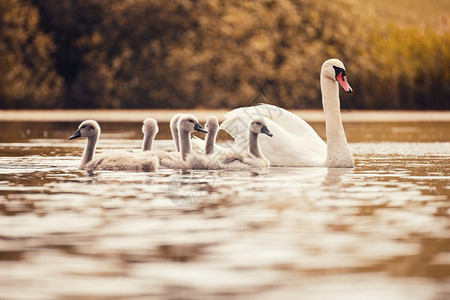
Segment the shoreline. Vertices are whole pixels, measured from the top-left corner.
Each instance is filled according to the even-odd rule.
[[[56,110],[0,110],[0,121],[15,121],[22,122],[26,121],[37,122],[41,121],[68,122],[77,122],[88,119],[94,119],[100,122],[140,122],[149,117],[153,117],[159,122],[169,122],[172,116],[177,113],[189,113],[194,115],[201,121],[205,121],[209,115],[214,115],[218,117],[220,122],[224,120],[224,114],[231,110],[225,109],[134,109],[129,110],[121,109],[117,110],[109,109],[89,109],[66,110],[58,109]],[[381,111],[365,110],[355,111],[342,111],[342,118],[344,122],[450,122],[450,111]],[[324,114],[322,110],[317,109],[315,110],[291,110],[289,111],[300,116],[307,122],[324,122]]]

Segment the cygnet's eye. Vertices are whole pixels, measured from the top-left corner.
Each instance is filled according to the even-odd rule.
[[[256,122],[256,125],[261,126],[261,123],[260,122]]]
[[[188,121],[194,123],[195,123],[195,121],[191,119],[191,120]]]
[[[84,124],[82,127],[81,125],[81,129],[85,129],[86,127]]]

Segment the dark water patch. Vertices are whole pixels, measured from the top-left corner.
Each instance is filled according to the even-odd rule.
[[[344,125],[349,142],[355,143],[362,142],[450,142],[450,122],[443,121],[435,122],[346,122]],[[0,121],[0,128],[2,128],[0,135],[0,142],[7,143],[26,141],[33,139],[41,140],[52,139],[65,140],[74,133],[82,120],[79,122],[24,122]],[[142,122],[101,122],[102,134],[102,138],[125,139],[142,139]],[[157,139],[172,139],[168,122],[160,122]],[[322,138],[326,138],[325,129],[325,124],[322,122],[309,122],[314,129]],[[220,130],[218,137],[219,140],[226,140],[230,139],[229,135]]]

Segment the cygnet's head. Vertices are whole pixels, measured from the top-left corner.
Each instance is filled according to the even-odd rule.
[[[326,61],[325,61],[322,66],[321,71],[322,76],[331,80],[337,81],[346,92],[351,93],[352,89],[348,83],[346,77],[346,72],[344,64],[338,59],[330,59]]]
[[[158,133],[159,129],[157,122],[154,118],[148,118],[143,121],[142,131],[144,135],[150,134],[154,134]]]
[[[250,124],[250,130],[252,133],[259,134],[263,133],[271,137],[274,135],[269,131],[269,130],[266,125],[264,120],[262,119],[254,119]]]
[[[188,114],[184,114],[179,118],[178,123],[178,130],[181,131],[185,131],[190,132],[195,131],[207,133],[207,129],[206,131],[199,123],[196,117],[192,115]]]
[[[177,126],[179,119],[183,114],[182,113],[178,113],[176,114],[171,118],[170,123],[170,128],[177,129]]]
[[[88,137],[86,138],[97,136],[100,134],[100,127],[98,123],[94,120],[85,120],[79,125],[78,129],[73,135],[68,138],[70,140],[81,137]]]
[[[205,128],[209,131],[216,131],[218,129],[219,125],[218,118],[215,116],[208,116],[205,126]]]

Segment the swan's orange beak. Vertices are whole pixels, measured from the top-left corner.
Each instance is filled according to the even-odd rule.
[[[336,78],[339,83],[344,90],[349,93],[352,93],[352,89],[348,83],[346,77],[346,76],[341,73],[339,73]]]

